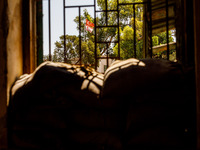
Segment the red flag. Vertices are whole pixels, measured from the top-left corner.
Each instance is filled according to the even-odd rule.
[[[86,30],[90,32],[91,34],[93,30],[93,28],[90,28],[92,27],[86,25]]]
[[[86,26],[93,27],[94,27],[94,24],[92,23],[86,19]]]

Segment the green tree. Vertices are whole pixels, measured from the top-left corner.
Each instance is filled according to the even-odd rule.
[[[118,31],[120,36],[120,55],[122,59],[126,59],[134,56],[134,47],[133,45],[134,41],[134,37],[133,35],[135,31],[136,33],[136,52],[137,58],[142,58],[143,42],[143,7],[140,5],[135,5],[136,15],[133,19],[133,5],[127,5],[125,6],[120,6],[120,14],[119,19],[120,27],[120,31],[116,28],[112,27],[104,28],[96,28],[97,37],[97,41],[102,42],[106,41],[109,44],[97,44],[97,53],[98,57],[101,56],[109,51],[110,55],[118,56],[118,44],[112,44],[113,41],[118,41]],[[80,16],[81,20],[80,19],[81,25],[81,39],[82,43],[81,47],[82,51],[82,60],[84,64],[94,64],[94,45],[95,47],[94,38],[94,32],[90,33],[91,32],[85,32],[84,27],[85,29],[85,21],[86,19],[93,23],[94,23],[94,18],[90,16],[91,15],[85,9],[82,16]],[[66,39],[67,57],[68,62],[73,59],[79,57],[79,37],[66,35]],[[63,46],[64,45],[63,40],[63,36],[61,36],[60,41],[55,43],[55,47],[56,46],[53,58],[54,61],[63,61],[64,57]],[[166,42],[166,31],[153,36],[152,38],[153,42],[153,46],[167,43]],[[117,12],[108,12],[107,16],[108,20],[107,25],[117,25],[118,20],[117,16]],[[96,19],[97,26],[101,26],[106,25],[106,12],[101,12]],[[117,10],[117,0],[108,0],[108,4],[107,6],[108,10]],[[105,0],[97,0],[98,7],[101,10],[105,10]],[[143,0],[119,0],[120,3],[127,3],[140,2]],[[79,15],[74,20],[77,25],[77,30],[79,30]],[[173,42],[173,38],[171,32],[169,32],[169,42]],[[134,30],[134,20],[135,22],[135,27],[136,31]]]
[[[79,53],[78,54],[79,38],[77,36],[73,35],[67,35],[65,36],[66,40],[66,54],[67,62],[70,63],[71,63],[71,61],[75,58],[77,58]],[[60,36],[60,41],[56,41],[55,43],[55,47],[53,57],[53,61],[58,62],[64,62],[64,36],[62,36],[64,35]]]
[[[120,31],[116,28],[101,28],[97,30],[98,37],[97,38],[98,41],[105,41],[110,42],[110,45],[109,43],[108,47],[116,47],[114,48],[113,49],[114,55],[116,55],[118,54],[114,51],[117,51],[118,44],[117,44],[113,46],[110,41],[118,41],[118,35],[117,37],[118,31],[120,35],[120,41],[123,40],[122,35],[125,33],[122,33],[127,24],[133,28],[133,6],[131,5],[127,5],[125,6],[119,6],[119,11],[120,9],[119,16]],[[136,18],[135,16],[136,24],[136,29],[138,34],[142,37],[142,29],[143,21],[141,15],[142,17],[142,9],[144,8],[138,5],[134,5],[136,6]],[[117,12],[109,12],[108,15],[108,25],[117,25],[118,20],[117,15],[118,17]],[[117,0],[110,0],[109,2],[108,0],[107,9],[110,10],[117,10]],[[99,24],[100,25],[105,25],[106,23],[106,13],[103,12],[97,20],[97,21]],[[99,8],[100,6],[100,10],[105,10],[106,8],[105,1],[107,0],[99,0],[97,1]],[[142,0],[120,0],[119,3],[125,3],[142,2]],[[103,47],[105,48],[100,48],[101,50],[101,55],[105,53],[106,49],[106,46]],[[131,42],[130,40],[128,43],[124,41],[122,45],[125,45],[125,43],[130,44]],[[130,54],[134,53],[132,52],[128,53]],[[130,36],[132,35],[130,34],[129,34]],[[132,41],[133,43],[133,38]]]
[[[167,43],[166,31],[164,32],[162,32],[157,34],[152,37],[153,46],[155,46],[162,45]],[[167,57],[167,51],[163,51],[161,52],[155,53],[154,52],[153,57],[158,58],[162,58],[166,59]],[[170,55],[169,53],[169,59],[172,61],[176,60],[176,51],[177,50],[173,49],[169,51]],[[169,43],[174,42],[174,37],[173,39],[172,31],[168,31],[169,38],[167,39],[169,39]]]
[[[67,63],[80,63],[78,62],[81,61],[76,59],[80,58],[79,49],[79,37],[78,37],[74,35],[67,35],[65,36],[66,40],[66,53]],[[94,43],[90,40],[86,40],[88,41],[83,41],[81,42],[82,60],[83,60],[82,63],[86,65],[94,64],[95,63],[94,50]],[[55,43],[55,47],[53,57],[53,61],[58,62],[64,62],[64,36],[60,36],[60,41],[56,41]],[[75,61],[77,62],[74,62]]]
[[[159,37],[157,36],[153,36],[152,39],[152,44],[153,46],[157,46],[159,43]]]
[[[159,33],[156,35],[153,36],[156,37],[157,35],[158,39],[158,44],[156,45],[166,44],[167,42],[166,31],[164,32]],[[172,34],[172,31],[168,31],[169,39],[169,43],[174,41]],[[154,46],[156,46],[155,44]]]
[[[120,41],[121,39],[120,46],[120,56],[124,59],[131,58],[129,57],[134,57],[133,44],[133,32],[134,32],[132,28],[128,26],[126,26],[123,31],[121,31],[122,33],[121,34]],[[114,48],[114,53],[117,57],[118,51],[118,44],[116,44]]]
[[[87,11],[85,9],[83,14],[80,18],[81,18],[81,35],[84,35],[81,37],[82,43],[81,47],[82,51],[82,56],[84,64],[89,64],[94,63],[94,33],[86,32],[85,33],[84,27],[85,23],[85,19],[89,20],[89,21],[94,23],[94,17],[93,19]],[[117,28],[111,27],[107,28],[97,28],[97,41],[107,41],[109,45],[101,44],[97,44],[97,55],[100,56],[106,53],[107,47],[109,52],[110,55],[114,55],[113,48],[117,46],[112,44],[111,45],[111,41],[116,41],[118,40],[117,35],[118,31]],[[66,47],[67,51],[66,53],[68,62],[73,59],[79,57],[79,53],[78,52],[79,48],[79,44],[78,42],[79,38],[76,36],[72,36],[66,35]],[[133,29],[133,7],[131,6],[120,7],[120,24],[122,31],[125,26],[126,26],[127,22],[128,22]],[[55,45],[56,47],[54,52],[53,59],[55,61],[64,61],[64,44],[63,40],[64,36],[60,36],[60,42],[56,41]],[[136,19],[136,25],[138,36],[139,34],[138,38],[142,36],[142,28],[141,13],[136,13],[137,15],[135,21]],[[107,18],[108,16],[108,20],[107,24],[110,25],[117,25],[117,12],[109,12]],[[101,13],[99,17],[96,18],[97,25],[104,25],[106,24],[105,19],[106,18],[105,13]],[[112,10],[117,9],[117,0],[110,1],[110,0],[108,2],[108,10]],[[105,10],[105,0],[97,0],[98,5],[101,10]],[[127,3],[140,2],[143,0],[120,0],[120,3]],[[129,39],[131,40],[123,43],[123,47],[127,47],[124,45],[129,44],[129,49],[131,45],[132,45],[133,39]],[[79,17],[78,15],[74,20],[76,22],[77,26],[77,30],[79,30]],[[136,5],[136,12],[142,12],[141,8],[143,8]],[[128,54],[132,55],[133,52],[129,52]],[[132,36],[128,32],[126,35]],[[122,39],[126,40],[125,35]],[[120,36],[124,34],[120,32]],[[141,47],[140,45],[137,45],[138,48]],[[127,30],[126,28],[125,31]]]
[[[119,11],[120,9],[119,15],[120,31],[117,30],[117,28],[111,29],[101,29],[99,35],[99,39],[110,42],[113,41],[117,41],[118,39],[117,35],[119,31],[120,37],[120,56],[122,59],[126,59],[132,57],[134,57],[134,50],[133,46],[134,40],[133,33],[134,35],[134,22],[135,20],[136,34],[136,52],[137,58],[138,58],[142,57],[142,53],[143,39],[142,41],[143,20],[142,15],[143,17],[143,7],[139,6],[140,5],[135,5],[136,15],[134,19],[133,16],[133,6],[131,5],[121,5],[123,6],[119,6]],[[114,25],[117,24],[117,13],[108,13],[109,17],[108,24]],[[108,10],[116,10],[117,8],[117,0],[111,0],[113,1],[108,1],[108,5],[107,6]],[[100,6],[101,10],[105,10],[105,0],[98,0],[98,5]],[[125,3],[142,2],[142,0],[120,0],[119,3]],[[118,57],[118,44],[113,45],[113,54]],[[105,25],[105,13],[102,13],[101,16],[100,20],[101,24]],[[102,51],[103,53],[106,51]]]
[[[125,26],[123,30],[121,30],[120,45],[120,57],[123,59],[127,59],[135,56],[134,47],[134,38],[133,36],[134,32],[133,28],[129,26]],[[137,31],[136,33],[136,44],[137,42],[136,49],[136,54],[137,58],[142,58],[142,51],[143,41],[141,40],[141,36]],[[118,53],[118,45],[117,43],[113,49],[114,51],[114,55],[117,55]]]
[[[82,64],[88,65],[93,64],[95,63],[94,44],[94,34],[89,32],[85,32],[85,21],[86,19],[90,21],[91,22],[95,21],[94,20],[89,14],[85,8],[84,13],[81,17],[81,44]],[[76,63],[80,63],[80,59],[78,61],[77,59],[80,58],[79,48],[79,36],[71,35],[67,35],[65,36],[66,40],[66,53],[67,63],[74,63],[75,58],[77,61],[76,62]],[[53,61],[63,62],[64,60],[64,36],[60,36],[60,41],[56,41],[55,44],[55,48],[53,57]],[[77,16],[74,20],[75,23],[76,21],[77,26],[77,30],[79,30],[79,17]],[[99,50],[98,48],[97,51],[97,55],[100,55]]]

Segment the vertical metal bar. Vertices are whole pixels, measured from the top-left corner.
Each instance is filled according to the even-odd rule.
[[[143,20],[144,20],[143,24],[144,22],[143,26],[145,23],[145,27],[143,28],[146,28],[142,31],[145,33],[142,33],[146,36],[144,36],[145,40],[145,44],[144,42],[145,47],[145,51],[144,54],[146,59],[147,53],[147,32],[146,34],[147,28],[147,18],[146,14],[147,10],[146,12],[147,8],[147,6],[145,3],[144,7],[145,9],[144,10],[145,14],[144,12],[145,15],[143,15]]]
[[[187,51],[188,43],[187,34],[185,34],[182,39],[182,40],[185,42],[180,44],[183,44],[182,49],[180,54],[181,62],[183,65],[186,65],[188,61],[188,59],[187,55],[188,55]],[[188,25],[187,23],[188,19],[187,16],[187,12],[189,12],[187,5],[187,1],[185,0],[183,2],[183,11],[182,9],[183,13],[183,29],[181,31],[185,33],[187,32]]]
[[[63,0],[63,22],[64,36],[64,62],[67,63],[66,52],[66,32],[65,25],[66,27],[65,13],[65,0]]]
[[[79,53],[80,57],[79,55],[80,59],[80,65],[82,65],[82,58],[81,45],[81,8],[79,5]]]
[[[109,57],[108,47],[108,43],[106,43],[107,55],[107,60],[106,58],[107,62],[107,69],[109,66],[109,59],[108,61]]]
[[[96,30],[96,0],[94,0],[94,21],[95,29],[94,27],[95,35],[95,70],[97,70],[97,61],[98,63],[97,58],[97,39],[96,35],[97,37]]]
[[[134,56],[136,59],[136,21],[135,23],[136,19],[135,6],[135,4],[133,4],[133,8],[134,14],[133,13],[134,19]]]
[[[106,27],[108,24],[108,13],[107,8],[108,10],[107,5],[107,0],[105,0],[105,5],[106,9],[105,7],[106,17]]]
[[[150,30],[149,28],[150,32],[150,48],[149,53],[151,59],[153,55],[152,52],[153,54],[152,43],[152,6],[151,5],[152,1],[150,0],[149,3],[150,15],[149,13],[150,21]]]
[[[106,8],[105,7],[106,15],[106,26],[108,26],[108,5],[107,7],[108,3],[107,5],[108,0],[105,0],[105,4]],[[106,62],[107,60],[107,69],[108,67],[108,43],[106,43],[107,55]]]
[[[169,22],[168,9],[168,0],[166,0],[166,32],[167,46],[167,60],[169,60]]]
[[[38,0],[40,1],[37,1],[37,8],[36,6],[37,12],[37,36],[38,36],[37,41],[37,65],[38,67],[43,61],[43,20],[42,22],[43,14],[43,4],[42,0]]]
[[[174,33],[176,40],[177,41],[177,20],[179,19],[175,19],[175,35]],[[177,48],[177,43],[176,41],[176,60],[178,60],[178,56],[177,55],[178,55]],[[174,6],[174,10],[178,10],[176,8],[176,3]],[[175,16],[177,16],[177,11],[175,11]]]
[[[118,20],[118,58],[120,61],[120,28],[119,23],[120,25],[119,18],[119,0],[117,0],[117,8],[118,14],[117,12]]]
[[[48,0],[48,16],[49,30],[49,61],[51,61],[51,0]]]

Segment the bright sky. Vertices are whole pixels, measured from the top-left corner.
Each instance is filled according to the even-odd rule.
[[[51,51],[53,55],[54,47],[55,49],[54,43],[57,41],[59,41],[59,37],[64,34],[63,29],[63,0],[50,0],[51,2]],[[43,0],[43,45],[44,55],[48,55],[49,53],[49,35],[48,16],[48,0]],[[66,34],[73,35],[78,35],[79,33],[76,28],[77,26],[75,22],[73,21],[78,14],[78,8],[67,8],[65,9],[66,13]],[[69,6],[88,5],[92,5],[94,4],[94,0],[65,0],[65,6]],[[91,16],[94,17],[94,8],[92,7],[83,7],[81,10],[81,14],[83,14],[83,10],[86,9],[87,9]]]

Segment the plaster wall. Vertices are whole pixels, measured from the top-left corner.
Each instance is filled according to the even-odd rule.
[[[7,135],[6,122],[6,117],[7,105],[6,107],[7,99],[7,66],[7,56],[6,47],[7,29],[7,12],[6,14],[7,8],[7,1],[3,0],[0,0],[0,149],[2,149],[6,148],[7,143],[6,139]]]
[[[18,77],[23,73],[23,57],[22,52],[23,54],[22,47],[22,0],[8,0],[8,12],[7,10],[8,15],[9,27],[7,41],[7,68],[8,72],[7,77],[7,97],[9,97],[10,91],[10,89],[13,83],[16,79]]]
[[[197,150],[200,150],[200,41],[199,43],[200,39],[200,1],[198,0],[193,0],[194,8],[194,31],[195,47],[195,62],[196,78],[196,102],[197,116],[196,114],[197,120]]]
[[[22,0],[0,0],[0,149],[6,149],[7,147],[7,125],[6,121],[7,115],[7,105],[8,105],[10,89],[12,85],[16,78],[20,76],[23,73],[22,66],[23,59],[22,54],[22,13]]]

